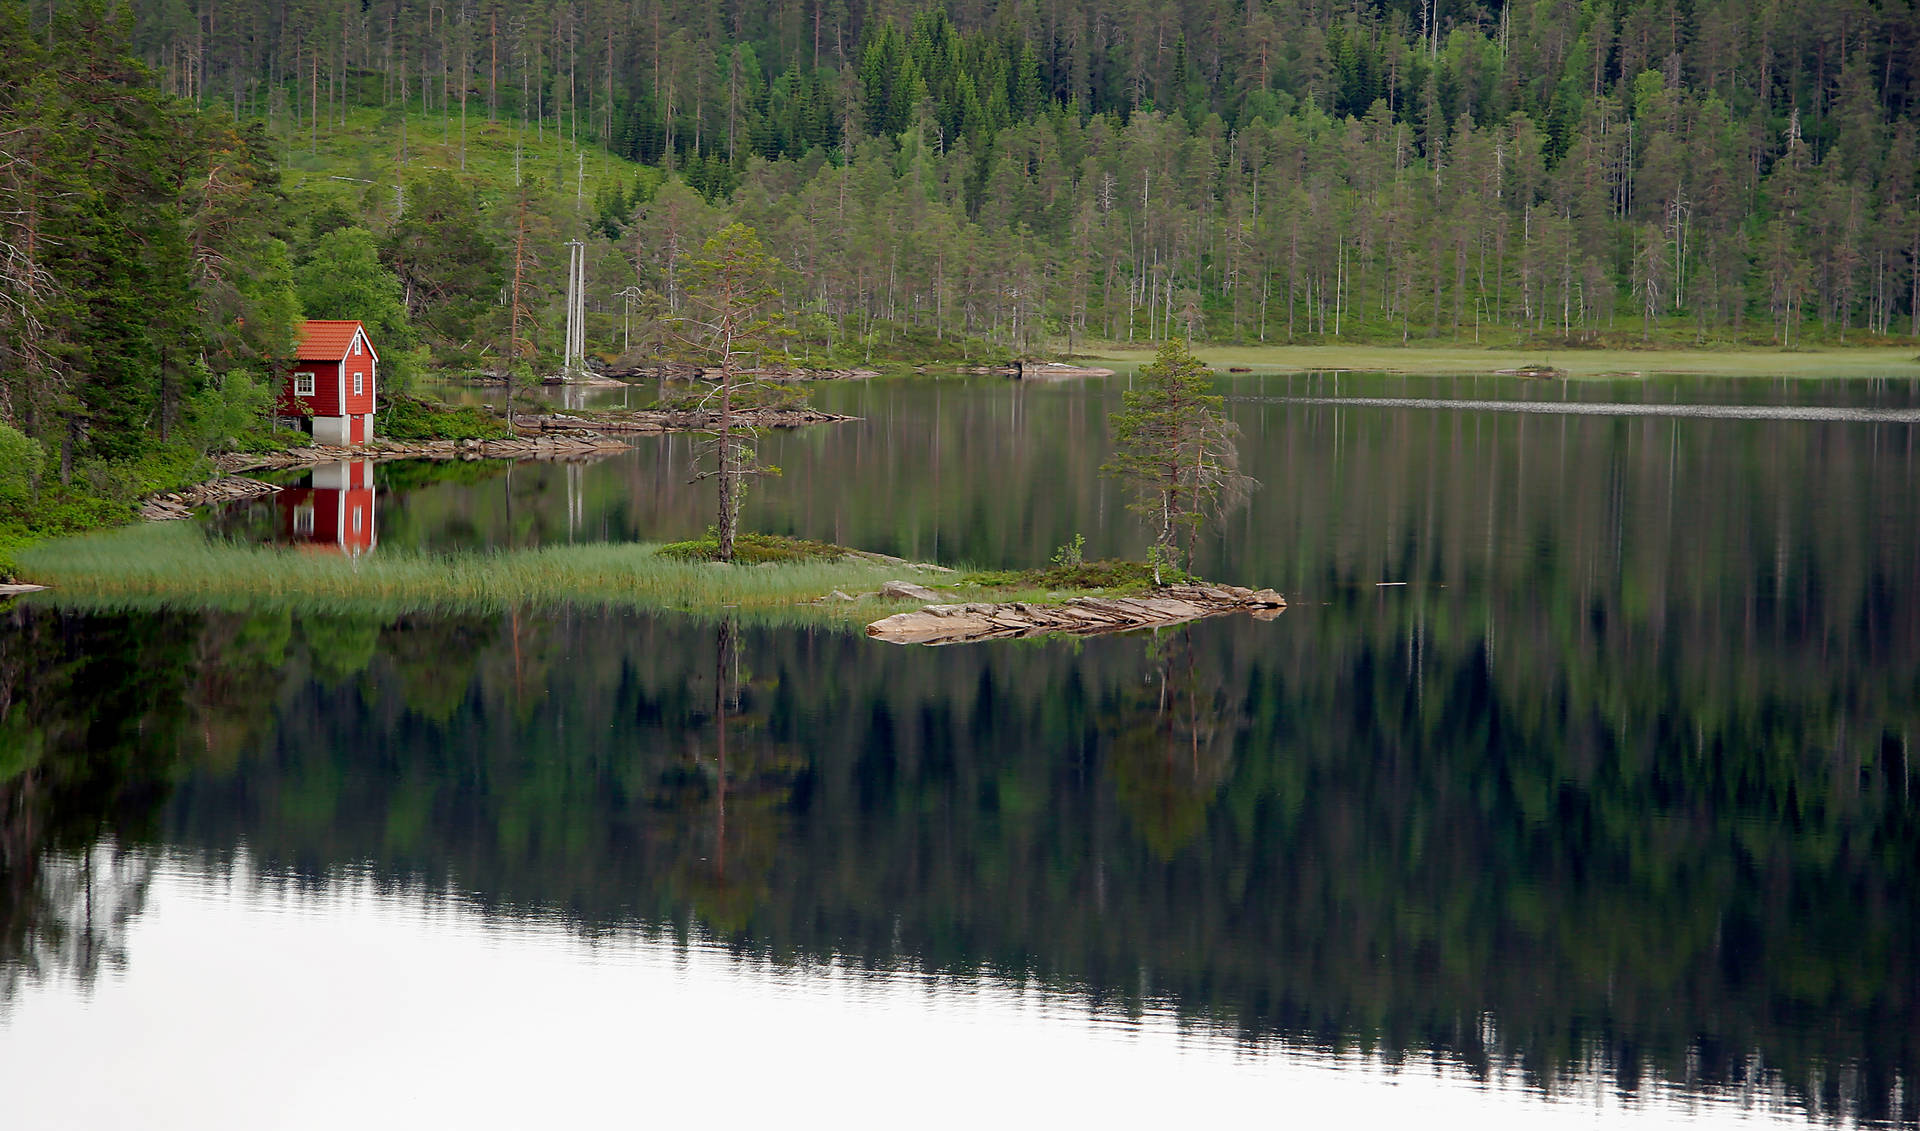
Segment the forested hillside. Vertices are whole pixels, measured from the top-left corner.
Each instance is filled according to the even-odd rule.
[[[226,0],[136,0],[132,7],[0,5],[0,514],[58,515],[38,486],[53,479],[122,501],[186,473],[194,451],[231,444],[260,419],[297,317],[361,317],[373,324],[395,380],[421,361],[497,369],[515,359],[536,370],[555,362],[565,240],[588,243],[589,349],[607,355],[642,346],[683,300],[688,254],[727,221],[752,224],[781,262],[792,352],[812,358],[927,353],[985,339],[997,350],[1185,335],[1218,341],[1676,342],[1837,343],[1920,334],[1920,167],[1913,120],[1920,97],[1920,10],[1912,0],[1537,0],[1531,4],[1285,0],[906,4],[795,0],[715,5],[378,0],[343,5]]]
[[[345,5],[223,0],[138,0],[138,48],[177,94],[267,122],[292,145],[363,106],[407,103],[450,122],[512,122],[672,170],[716,213],[755,224],[795,274],[791,305],[864,332],[880,321],[1030,344],[1046,333],[1142,339],[1179,331],[1232,340],[1629,337],[1649,333],[1787,343],[1920,333],[1914,115],[1920,90],[1920,11],[1911,0],[1533,0],[1195,0],[1191,2],[744,0],[723,4],[377,0]],[[670,303],[682,234],[653,224],[633,240],[633,196],[601,197],[596,227]]]

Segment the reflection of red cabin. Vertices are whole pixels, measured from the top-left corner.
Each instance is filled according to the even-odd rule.
[[[377,541],[375,522],[375,497],[371,460],[331,462],[314,467],[309,487],[283,489],[276,495],[281,540],[356,557],[373,549]]]
[[[373,438],[373,415],[377,410],[376,382],[378,358],[362,323],[356,320],[306,320],[302,329],[295,367],[282,391],[279,410],[282,417],[311,432],[316,444],[347,446],[363,443]]]

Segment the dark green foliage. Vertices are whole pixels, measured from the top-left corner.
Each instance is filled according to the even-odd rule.
[[[374,233],[358,225],[333,229],[315,239],[294,266],[299,295],[307,317],[322,319],[352,319],[364,322],[379,354],[382,392],[407,390],[419,364],[414,352],[419,340],[409,320],[404,282],[381,260],[381,245]]]
[[[502,439],[511,436],[511,431],[506,422],[481,406],[449,406],[408,394],[382,392],[374,435],[400,441],[464,439]]]
[[[387,229],[380,243],[380,262],[392,271],[398,283],[405,313],[398,326],[382,325],[380,343],[411,344],[402,336],[406,319],[419,318],[442,340],[459,341],[473,337],[477,320],[496,298],[503,279],[504,253],[483,225],[479,199],[444,169],[410,185],[406,213]]]
[[[1211,392],[1211,375],[1180,341],[1164,342],[1154,361],[1139,372],[1136,387],[1123,393],[1123,408],[1109,417],[1114,433],[1114,457],[1101,471],[1121,481],[1132,498],[1127,508],[1142,517],[1154,534],[1155,566],[1176,561],[1191,565],[1193,540],[1204,520],[1244,497],[1252,482],[1238,472],[1237,429],[1223,415],[1224,398]]]
[[[854,552],[847,548],[813,540],[743,531],[734,538],[731,561],[738,564],[757,564],[837,560]],[[657,552],[659,556],[686,561],[727,561],[721,556],[719,539],[715,529],[710,527],[701,538],[662,545]]]
[[[0,425],[34,440],[42,458],[23,488],[13,483],[0,499],[0,519],[11,542],[125,517],[138,494],[180,487],[209,470],[199,453],[231,445],[266,429],[264,386],[285,369],[300,314],[278,225],[280,199],[270,140],[257,125],[237,125],[222,108],[201,109],[167,94],[128,50],[130,13],[87,2],[58,10],[51,27],[29,28],[24,5],[0,7],[0,121],[5,122],[5,173],[0,180]]]

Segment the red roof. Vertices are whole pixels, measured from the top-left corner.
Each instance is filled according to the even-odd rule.
[[[297,356],[299,361],[340,361],[345,357],[357,333],[362,331],[364,325],[358,320],[306,320],[301,330]],[[369,339],[367,348],[377,360],[378,356]]]

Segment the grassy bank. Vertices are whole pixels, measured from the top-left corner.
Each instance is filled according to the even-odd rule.
[[[1520,347],[1424,346],[1201,346],[1193,351],[1212,368],[1240,366],[1261,370],[1298,371],[1339,369],[1426,374],[1482,375],[1530,364],[1549,364],[1577,378],[1635,377],[1656,374],[1797,378],[1920,378],[1920,359],[1914,346],[1831,348],[1787,351],[1752,348],[1678,349],[1543,350]],[[1152,349],[1117,346],[1107,349],[1085,348],[1081,355],[1124,364],[1143,364],[1152,359]]]
[[[438,554],[386,549],[359,559],[298,549],[213,542],[192,523],[148,524],[39,544],[18,554],[22,573],[54,590],[38,599],[91,604],[160,604],[184,607],[285,605],[374,607],[402,611],[443,608],[491,609],[570,602],[604,602],[658,610],[761,613],[787,610],[837,589],[850,592],[875,589],[886,580],[911,574],[898,568],[865,561],[816,562],[744,567],[728,567],[662,558],[650,544],[563,546],[511,551]],[[848,602],[818,606],[821,614],[804,619],[853,622]]]
[[[708,617],[731,616],[758,623],[858,626],[915,604],[869,597],[813,603],[833,592],[871,593],[887,580],[906,580],[934,587],[953,600],[1056,600],[1071,594],[1132,592],[1144,587],[1143,567],[1096,562],[1075,571],[964,571],[937,575],[860,557],[729,566],[665,556],[652,544],[599,544],[489,552],[435,553],[386,549],[358,559],[307,550],[214,542],[192,523],[147,524],[42,543],[20,553],[23,574],[53,589],[30,599],[72,608],[293,608],[305,611],[401,614],[426,610],[492,611],[573,603],[601,603]]]

